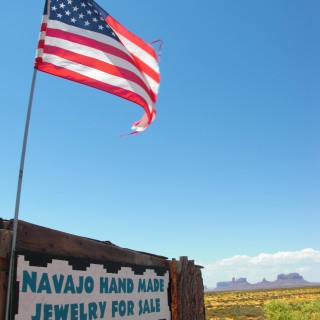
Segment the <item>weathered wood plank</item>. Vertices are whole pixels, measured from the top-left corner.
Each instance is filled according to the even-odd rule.
[[[0,258],[10,259],[9,258],[9,257],[11,249],[12,236],[12,232],[9,230],[4,229],[0,229]]]
[[[172,259],[171,264],[170,271],[171,291],[171,320],[178,320],[178,296],[177,271],[177,263],[176,259]]]
[[[3,320],[5,319],[6,304],[7,292],[7,282],[8,276],[7,272],[1,271],[0,272],[0,319]]]
[[[125,249],[114,245],[62,232],[25,222],[20,220],[18,224],[17,237],[17,241],[16,245],[17,249],[24,249],[52,254],[64,255],[72,257],[85,258],[100,260],[107,260],[117,262],[166,268],[166,259],[153,255],[144,254],[129,249]]]
[[[8,270],[9,266],[9,259],[11,247],[12,237],[12,232],[9,230],[1,229],[0,232],[0,319],[3,320],[5,319],[5,313],[7,293]]]

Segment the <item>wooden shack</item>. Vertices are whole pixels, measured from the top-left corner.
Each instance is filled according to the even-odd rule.
[[[43,227],[19,220],[17,232],[15,281],[13,295],[13,302],[10,314],[11,319],[21,319],[26,320],[30,316],[23,315],[22,308],[30,308],[28,301],[34,301],[39,296],[43,300],[48,292],[49,299],[53,296],[48,278],[36,279],[36,270],[42,270],[39,275],[50,277],[46,267],[67,268],[56,272],[54,276],[61,275],[61,281],[69,279],[63,275],[73,272],[79,275],[83,281],[83,272],[92,266],[107,273],[109,278],[105,277],[106,282],[110,279],[109,286],[105,288],[104,297],[122,297],[117,300],[110,301],[110,319],[138,319],[147,313],[149,318],[159,320],[165,319],[178,320],[205,320],[203,285],[201,274],[201,267],[196,265],[186,257],[182,257],[178,260],[170,260],[166,257],[119,247],[108,241],[103,242],[74,235]],[[11,249],[13,221],[0,219],[0,320],[5,320],[5,316],[9,262]],[[86,297],[82,296],[79,284],[76,292],[71,292],[72,288],[70,282],[64,293],[64,299],[70,297],[74,300],[75,293],[84,301],[93,293],[93,285],[99,281],[96,270],[84,279],[88,279]],[[109,301],[100,304],[100,314],[94,307],[93,301],[86,310],[82,305],[69,304],[77,314],[72,317],[77,318],[81,311],[83,319],[90,312],[95,312],[97,318],[106,318]],[[39,303],[32,306],[34,315],[30,319],[53,319],[54,305],[46,304],[42,305]],[[121,289],[111,285],[117,281],[124,284]],[[121,279],[119,269],[125,275]],[[59,282],[55,278],[55,284]]]

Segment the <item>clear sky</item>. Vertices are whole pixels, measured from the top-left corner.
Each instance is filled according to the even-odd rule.
[[[163,255],[171,259],[187,256],[203,266],[204,284],[214,287],[217,281],[246,276],[249,282],[259,281],[264,277],[273,282],[279,273],[300,272],[306,280],[320,282],[320,125],[320,2],[316,0],[201,0],[195,1],[99,0],[99,4],[128,28],[149,42],[160,38],[164,41],[160,65],[161,81],[156,120],[146,131],[137,136],[119,138],[119,134],[130,132],[130,125],[144,113],[139,106],[104,92],[39,72],[37,77],[26,158],[19,219],[55,229],[100,240],[108,240],[120,246]],[[0,216],[8,219],[13,217],[24,126],[38,36],[44,1],[5,1],[2,6],[0,18],[2,44],[0,53],[2,64],[0,122]]]

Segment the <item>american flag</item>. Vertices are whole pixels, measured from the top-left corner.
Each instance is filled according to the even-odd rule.
[[[35,68],[41,71],[77,82],[111,93],[138,104],[143,108],[145,112],[141,119],[133,124],[132,129],[136,133],[145,129],[155,118],[156,112],[155,107],[160,81],[160,76],[157,56],[152,46],[130,32],[113,18],[92,0],[47,0],[42,20],[41,29],[35,63]]]

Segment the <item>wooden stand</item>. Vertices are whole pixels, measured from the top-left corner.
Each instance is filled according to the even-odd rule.
[[[164,268],[170,271],[171,299],[171,308],[172,320],[205,320],[203,288],[201,273],[201,267],[194,265],[194,261],[189,261],[187,257],[181,257],[179,262],[174,259],[171,261],[162,256],[132,250],[119,247],[113,244],[108,241],[104,242],[77,236],[28,223],[23,221],[18,222],[16,249],[23,249],[36,252],[79,258],[86,258],[94,260],[105,260],[124,263]],[[12,239],[12,230],[13,220],[5,221],[0,218],[0,320],[5,320],[5,311],[7,291],[8,273]]]

